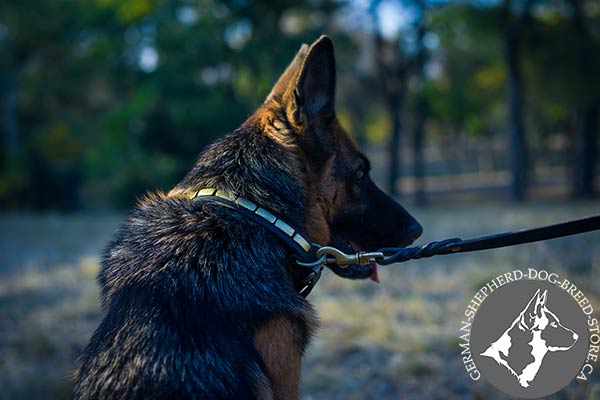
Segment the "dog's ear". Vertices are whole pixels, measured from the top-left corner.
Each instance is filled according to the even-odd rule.
[[[531,323],[540,318],[543,317],[546,304],[547,296],[547,290],[541,293],[541,289],[538,289],[530,301],[528,305],[524,314],[526,326],[531,327]]]
[[[334,51],[333,44],[330,38],[326,36],[322,36],[309,47],[301,68],[294,83],[288,87],[282,103],[287,119],[301,137],[301,142],[305,147],[306,152],[311,155],[311,163],[316,166],[322,165],[331,155],[335,148],[335,135],[331,129],[331,125],[335,118],[335,85],[336,77]]]
[[[546,290],[542,293],[537,295],[536,299],[534,312],[536,316],[540,317],[544,314],[543,309],[545,308],[547,299],[547,290]]]
[[[329,124],[335,115],[335,85],[336,77],[334,51],[333,43],[329,37],[323,35],[310,46],[295,85],[291,88],[288,116],[295,125],[300,126],[308,125],[313,128],[322,127]]]
[[[281,100],[287,90],[297,79],[309,49],[308,44],[302,44],[292,61],[280,77],[265,100],[265,103],[274,99]]]
[[[539,288],[529,301],[527,305],[523,311],[520,318],[519,328],[524,331],[528,330],[532,327],[533,319],[537,316],[539,299],[540,299],[540,290]]]

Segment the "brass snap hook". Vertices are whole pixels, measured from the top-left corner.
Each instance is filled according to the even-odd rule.
[[[322,256],[318,256],[318,258],[316,261],[307,263],[299,261],[298,259],[295,260],[296,264],[303,267],[313,268],[320,267],[326,264],[327,263],[327,259],[326,255],[320,255]]]
[[[345,268],[349,265],[354,264],[362,265],[362,266],[370,264],[378,259],[384,259],[384,254],[380,252],[360,252],[352,254],[347,254],[334,247],[326,246],[317,249],[317,257],[326,256],[326,264],[337,264],[340,268]]]

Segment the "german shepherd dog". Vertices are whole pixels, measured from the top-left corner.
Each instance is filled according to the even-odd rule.
[[[140,200],[105,251],[98,279],[101,289],[101,305],[104,316],[80,360],[80,366],[75,375],[75,398],[87,399],[132,398],[205,399],[298,399],[301,358],[316,328],[316,314],[308,301],[298,293],[305,272],[291,259],[289,247],[263,227],[240,214],[217,204],[191,200],[189,195],[203,188],[218,188],[254,202],[306,234],[312,242],[349,251],[407,245],[420,235],[423,229],[405,209],[381,191],[369,178],[369,162],[337,121],[334,108],[335,74],[334,48],[331,40],[324,35],[310,46],[303,45],[259,109],[238,128],[204,149],[194,167],[169,194],[150,194]],[[337,274],[351,279],[375,278],[373,267],[352,265],[347,268],[330,267]]]
[[[547,289],[542,293],[539,288],[521,312],[497,340],[491,344],[480,356],[491,357],[500,365],[506,368],[518,381],[520,386],[527,388],[536,377],[542,365],[544,359],[548,353],[568,351],[577,343],[579,335],[575,332],[561,323],[557,315],[547,308]],[[523,354],[527,354],[531,357],[526,357],[527,363],[517,368],[513,358],[523,358]]]

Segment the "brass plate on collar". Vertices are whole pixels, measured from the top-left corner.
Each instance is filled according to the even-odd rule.
[[[295,232],[295,230],[289,225],[285,222],[279,219],[274,224],[276,227],[287,235],[291,237],[292,237]]]
[[[240,197],[235,200],[235,203],[244,208],[252,212],[256,210],[258,206],[254,203],[249,200]]]
[[[258,208],[255,212],[256,214],[260,216],[266,220],[271,223],[274,223],[277,219],[275,216],[268,211],[262,208]]]
[[[296,233],[293,238],[294,241],[306,252],[308,252],[310,249],[310,244],[304,237],[297,233]]]
[[[215,194],[215,196],[228,200],[232,202],[235,200],[231,194],[231,193],[223,191],[224,190],[217,190]]]
[[[203,188],[197,192],[196,196],[211,196],[215,193],[216,189],[212,188]]]

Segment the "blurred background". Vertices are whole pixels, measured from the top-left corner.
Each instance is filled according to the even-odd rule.
[[[600,130],[600,3],[596,0],[335,0],[275,1],[152,0],[2,0],[0,10],[0,398],[70,398],[70,375],[99,318],[96,277],[99,254],[137,196],[149,190],[168,190],[180,180],[206,144],[238,126],[261,102],[302,43],[309,43],[325,32],[335,41],[338,73],[337,115],[372,160],[374,179],[413,212],[426,229],[422,242],[456,236],[466,237],[549,223],[599,213],[597,165]],[[599,309],[600,234],[594,233],[543,243],[470,255],[455,255],[392,266],[382,272],[382,285],[346,281],[327,275],[310,297],[320,312],[323,327],[304,364],[303,399],[505,398],[484,382],[470,383],[459,356],[458,330],[465,306],[479,287],[500,272],[531,266],[555,270],[578,284]],[[600,379],[595,370],[591,382],[575,382],[551,399],[600,399]]]

